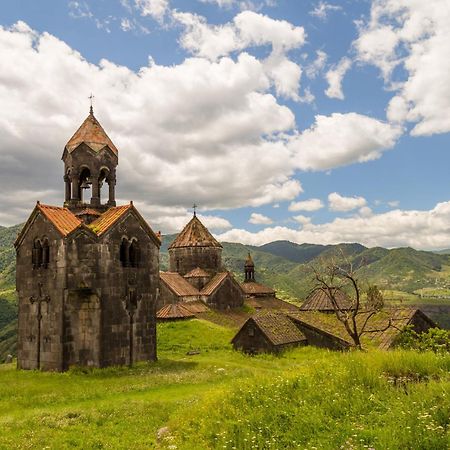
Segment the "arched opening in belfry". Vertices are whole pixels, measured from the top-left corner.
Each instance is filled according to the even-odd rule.
[[[106,203],[109,193],[109,184],[108,180],[109,170],[105,168],[103,168],[100,172],[98,180],[99,186],[99,192],[100,202],[102,203]]]
[[[86,168],[83,168],[80,174],[79,185],[79,197],[81,201],[85,203],[91,198],[92,194],[92,182],[91,173],[89,169],[90,168],[84,167]]]

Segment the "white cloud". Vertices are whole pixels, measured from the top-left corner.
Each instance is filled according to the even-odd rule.
[[[320,1],[314,8],[313,10],[309,12],[310,15],[318,18],[323,21],[327,20],[329,12],[334,11],[342,10],[341,6],[331,4],[324,1]]]
[[[150,16],[156,20],[161,22],[164,18],[165,14],[169,11],[169,0],[135,0],[135,6],[139,9],[141,16]]]
[[[293,216],[293,219],[297,222],[303,225],[303,226],[307,225],[311,223],[311,218],[303,215],[296,215],[298,216]]]
[[[86,18],[91,19],[93,16],[88,4],[84,1],[70,1],[68,2],[69,12],[69,16],[76,19],[82,18]]]
[[[78,53],[49,33],[37,34],[21,21],[11,29],[0,28],[0,98],[3,106],[0,110],[0,175],[4,191],[9,193],[21,190],[29,194],[22,196],[18,206],[28,211],[34,206],[35,192],[45,187],[57,194],[39,200],[60,204],[63,191],[61,175],[63,169],[58,153],[87,115],[89,92],[96,95],[95,114],[119,149],[118,196],[151,205],[184,207],[195,201],[205,209],[228,208],[268,204],[294,199],[302,190],[300,182],[293,178],[294,170],[290,151],[280,133],[288,133],[295,129],[295,117],[288,108],[279,104],[274,96],[266,92],[270,86],[262,63],[252,56],[242,53],[235,60],[225,57],[216,62],[200,58],[189,58],[178,65],[160,66],[153,62],[136,72],[102,59],[99,65],[89,63]],[[1,223],[17,223],[27,217],[21,211],[11,215]],[[36,72],[39,72],[40,89],[36,89]],[[152,224],[157,220],[157,216],[148,216]]]
[[[352,197],[346,197],[342,196],[336,192],[328,194],[328,198],[329,206],[330,210],[334,211],[345,212],[364,207],[367,202],[363,197],[356,196]],[[367,214],[368,208],[361,212]]]
[[[393,207],[394,207],[394,208],[399,206],[400,202],[397,200],[395,201],[390,201],[386,204],[388,204],[388,206]]]
[[[323,69],[326,63],[328,57],[326,53],[322,50],[318,50],[316,53],[316,58],[312,63],[307,66],[305,71],[307,76],[312,79],[316,77]]]
[[[274,221],[270,218],[261,214],[257,213],[252,213],[250,217],[248,222],[252,224],[256,224],[259,225],[263,224],[266,225],[274,223],[272,222]]]
[[[379,68],[389,88],[397,92],[388,106],[388,120],[403,122],[407,121],[415,124],[411,134],[416,136],[450,132],[450,61],[450,3],[446,0],[435,0],[428,2],[417,0],[374,0],[372,4],[370,20],[360,26],[360,34],[354,45],[359,61],[375,65]],[[392,72],[399,67],[403,69],[406,77],[392,79]]]
[[[289,211],[316,211],[320,209],[324,206],[321,200],[316,198],[306,200],[302,201],[296,202],[291,202],[291,203],[288,208]]]
[[[293,137],[288,144],[294,153],[295,165],[302,170],[325,170],[357,162],[364,162],[377,159],[381,156],[382,152],[393,147],[403,131],[400,128],[373,118],[355,113],[335,113],[330,116],[317,115],[315,123],[312,127]]]
[[[350,59],[345,57],[340,60],[338,64],[326,73],[325,77],[329,85],[325,92],[326,95],[331,98],[335,98],[343,100],[344,96],[342,88],[342,82],[344,77],[346,73],[350,68],[352,63]]]
[[[431,250],[436,249],[448,248],[450,241],[450,201],[437,204],[432,210],[394,210],[380,214],[375,214],[366,217],[358,215],[350,218],[337,218],[331,222],[317,225],[311,224],[299,230],[279,226],[266,228],[258,232],[254,233],[239,229],[233,229],[217,236],[221,241],[238,242],[250,245],[261,245],[276,240],[284,239],[299,243],[334,244],[345,242],[358,242],[369,247],[380,246],[391,248],[409,246],[419,249]]]

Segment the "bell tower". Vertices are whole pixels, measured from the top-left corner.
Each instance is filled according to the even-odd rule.
[[[93,108],[91,104],[89,115],[65,146],[62,158],[64,165],[65,199],[64,205],[77,214],[89,209],[102,213],[112,206],[116,206],[115,196],[116,170],[118,163],[118,151],[94,115]],[[106,193],[102,188],[105,184],[109,185]]]

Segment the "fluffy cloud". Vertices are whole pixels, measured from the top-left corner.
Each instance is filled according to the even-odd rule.
[[[311,218],[303,215],[299,215],[291,217],[295,220],[295,221],[303,225],[303,226],[307,225],[311,223]]]
[[[95,106],[96,115],[120,151],[118,182],[118,196],[160,206],[189,206],[194,201],[205,208],[229,208],[248,205],[253,206],[294,199],[301,191],[301,184],[292,177],[294,171],[290,151],[278,134],[295,129],[295,117],[288,108],[279,104],[274,96],[266,92],[270,85],[262,63],[252,56],[242,52],[235,60],[225,57],[216,62],[200,58],[189,58],[179,65],[167,67],[152,63],[136,72],[102,59],[99,65],[88,63],[81,55],[50,34],[37,34],[22,22],[10,29],[0,28],[0,96],[3,106],[0,112],[0,176],[9,193],[21,191],[20,204],[30,211],[37,193],[45,186],[52,195],[39,200],[60,204],[63,196],[62,167],[59,157],[64,145],[87,115],[88,105],[87,95],[92,91],[98,100]],[[2,223],[16,223],[27,217],[19,212],[14,214],[10,211]],[[39,73],[39,89],[36,89],[35,73]],[[150,223],[158,218],[149,216]]]
[[[379,158],[384,151],[393,147],[402,133],[401,128],[357,113],[335,113],[330,116],[317,115],[313,126],[290,140],[289,145],[295,156],[295,165],[302,170],[325,170],[355,162],[365,162]]]
[[[321,200],[316,198],[306,200],[302,201],[296,202],[291,202],[291,203],[288,208],[289,211],[316,211],[320,209],[324,206]]]
[[[397,92],[388,106],[388,118],[393,121],[416,123],[411,133],[416,136],[450,132],[450,59],[450,3],[446,0],[435,0],[428,2],[417,0],[374,0],[372,4],[370,20],[360,25],[360,35],[354,44],[359,60],[377,66],[381,71],[389,87]],[[393,70],[400,67],[406,75],[403,80],[397,76],[393,82],[392,77]]]
[[[410,246],[415,248],[428,250],[448,248],[450,244],[450,201],[437,204],[433,209],[424,211],[414,210],[394,210],[381,214],[374,214],[370,216],[357,216],[349,218],[337,218],[331,222],[317,225],[311,223],[300,230],[283,227],[269,227],[256,233],[252,233],[242,229],[233,229],[217,236],[221,241],[240,242],[250,245],[259,245],[276,240],[285,239],[298,243],[336,244],[343,242],[359,242],[369,247],[375,246],[394,247]]]
[[[306,75],[310,78],[312,79],[316,77],[323,69],[326,63],[328,56],[324,51],[320,50],[319,49],[316,53],[316,59],[310,64],[306,67]]]
[[[303,27],[297,27],[284,20],[275,20],[261,14],[251,11],[244,11],[235,16],[232,22],[222,25],[209,25],[204,17],[190,13],[174,11],[172,15],[175,21],[183,25],[185,29],[180,41],[181,45],[194,55],[214,60],[237,51],[241,51],[249,47],[270,45],[272,49],[271,55],[263,61],[264,72],[275,88],[277,94],[299,101],[298,93],[301,75],[301,67],[288,58],[286,54],[289,50],[300,47],[304,44],[306,36]]]
[[[329,85],[325,92],[326,95],[331,98],[335,98],[343,100],[344,96],[342,89],[342,82],[344,77],[346,73],[350,68],[352,63],[350,59],[345,57],[340,60],[338,64],[326,73],[325,77]]]
[[[347,212],[355,209],[364,207],[367,202],[363,197],[353,196],[355,197],[346,197],[342,196],[336,192],[328,194],[329,209],[333,211],[343,212]],[[367,215],[369,209],[364,209],[362,212],[363,215]]]
[[[249,219],[249,223],[253,224],[257,224],[259,225],[261,224],[266,225],[271,224],[273,223],[272,219],[271,219],[268,217],[258,213],[252,213]]]
[[[135,4],[138,9],[143,16],[150,16],[159,21],[162,21],[165,15],[169,9],[169,0],[135,0]]]

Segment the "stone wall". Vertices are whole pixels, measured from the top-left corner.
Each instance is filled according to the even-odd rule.
[[[244,305],[244,294],[238,282],[231,276],[227,276],[220,286],[209,296],[205,296],[201,299],[206,303],[213,308],[225,310],[224,309],[240,307]]]
[[[222,271],[222,262],[221,257],[222,249],[214,247],[183,247],[181,248],[169,249],[169,271],[173,272],[177,272],[183,275],[198,267],[213,275],[218,272]]]

